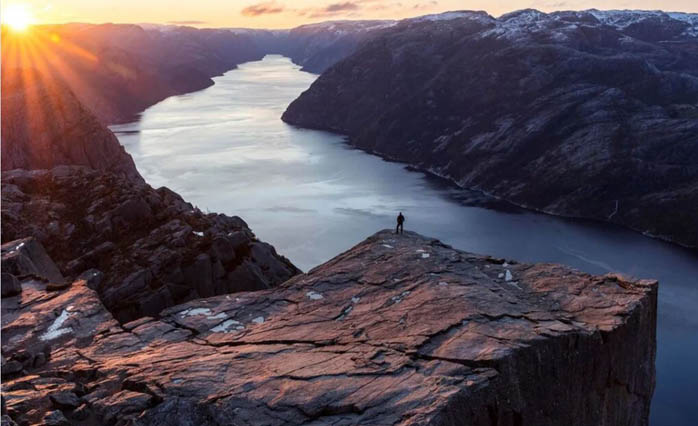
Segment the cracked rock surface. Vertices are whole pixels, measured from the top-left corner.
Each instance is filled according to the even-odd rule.
[[[286,280],[299,271],[270,245],[258,240],[242,218],[202,212],[165,187],[154,189],[145,183],[79,166],[61,166],[48,170],[10,170],[2,174],[2,241],[6,242],[30,236],[40,242],[65,276],[73,279],[84,278],[99,294],[102,301],[120,322],[125,322],[147,315],[155,315],[164,308],[193,299],[235,292],[270,288]]]
[[[2,331],[4,395],[8,414],[21,425],[63,416],[72,424],[207,425],[287,424],[462,425],[646,425],[654,381],[657,282],[631,280],[616,276],[592,276],[555,264],[523,264],[459,251],[411,232],[398,236],[384,230],[323,265],[274,289],[217,296],[168,308],[157,317],[146,317],[120,325],[102,306],[96,293],[83,281],[76,281],[68,289],[47,293],[43,282],[34,278],[24,279],[22,294],[3,299]],[[5,363],[16,362],[21,352],[45,354],[45,364],[21,364],[5,371]]]

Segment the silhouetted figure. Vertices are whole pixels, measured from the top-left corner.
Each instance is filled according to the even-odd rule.
[[[405,220],[405,216],[403,216],[401,211],[397,217],[397,219],[396,234],[400,233],[401,235],[403,232],[403,224]]]

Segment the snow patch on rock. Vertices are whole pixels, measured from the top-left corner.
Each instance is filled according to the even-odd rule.
[[[208,308],[190,308],[180,312],[180,317],[185,318],[183,317],[188,317],[192,316],[201,315],[211,316],[212,315],[212,311]]]
[[[306,296],[312,300],[319,300],[324,298],[325,297],[321,294],[317,292],[313,291],[308,291],[306,294]]]
[[[73,331],[71,327],[62,327],[65,322],[71,315],[65,308],[61,313],[56,319],[48,328],[46,332],[40,336],[40,340],[45,341],[51,340]]]
[[[224,333],[228,333],[234,330],[241,330],[245,327],[239,322],[235,320],[229,319],[210,329],[211,332],[217,333],[221,332]]]

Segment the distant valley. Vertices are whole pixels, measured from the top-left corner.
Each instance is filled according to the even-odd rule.
[[[698,246],[698,88],[698,18],[694,14],[597,10],[546,14],[530,9],[494,18],[482,12],[453,12],[398,21],[341,21],[307,25],[287,30],[211,29],[155,25],[81,24],[41,27],[37,30],[60,47],[61,58],[46,57],[65,87],[104,124],[129,121],[145,108],[169,96],[199,90],[214,84],[211,78],[267,54],[284,54],[308,71],[323,75],[288,108],[282,119],[292,124],[347,134],[355,146],[447,178],[461,185],[546,213],[612,222],[690,247]]]

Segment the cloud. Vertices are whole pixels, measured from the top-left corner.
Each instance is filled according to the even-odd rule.
[[[284,11],[284,6],[273,1],[268,1],[261,3],[251,5],[242,9],[241,12],[242,15],[251,17],[263,15],[268,14],[273,14],[280,13]]]
[[[361,8],[360,4],[372,0],[355,0],[353,1],[347,1],[335,3],[332,3],[326,6],[320,7],[300,9],[296,11],[299,16],[307,16],[312,18],[319,17],[327,17],[342,14],[352,14]]]
[[[356,3],[348,1],[346,2],[338,3],[334,3],[327,6],[323,9],[327,13],[335,13],[340,12],[357,10],[360,7]]]
[[[165,22],[168,24],[175,25],[200,25],[207,24],[207,21],[189,20],[183,20],[181,21],[169,21]]]
[[[438,1],[433,0],[427,2],[414,4],[413,9],[419,10],[426,9],[430,9],[435,7],[438,6]]]

